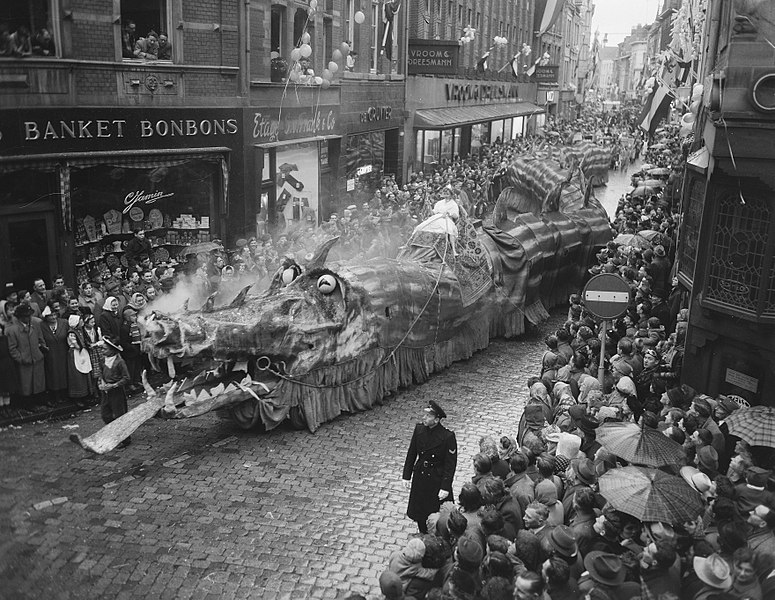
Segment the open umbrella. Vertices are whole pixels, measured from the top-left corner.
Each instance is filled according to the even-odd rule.
[[[648,175],[655,177],[669,176],[671,172],[669,168],[663,168],[657,167],[659,168],[654,168],[647,171]]]
[[[683,447],[657,430],[632,423],[611,422],[602,424],[596,431],[596,440],[606,449],[613,454],[631,463],[653,467],[680,464],[685,460],[685,453]]]
[[[750,445],[755,446],[762,446],[775,447],[775,408],[766,406],[755,406],[747,408],[742,408],[734,412],[725,420],[730,434],[740,438]]]
[[[662,234],[658,231],[648,229],[642,230],[637,233],[637,235],[653,243],[660,243]]]
[[[639,187],[662,187],[666,184],[664,181],[657,179],[647,179],[638,183]]]
[[[650,195],[654,193],[654,188],[647,186],[638,187],[630,193],[631,196],[636,197],[645,196]]]
[[[638,249],[644,249],[651,248],[652,243],[636,234],[621,233],[612,241],[619,246],[626,246]]]
[[[700,495],[680,477],[674,476],[659,470],[648,468],[631,466],[609,470],[598,481],[600,493],[615,509],[635,517],[644,522],[661,522],[671,524],[682,524],[688,521],[693,521],[704,511],[704,505]]]

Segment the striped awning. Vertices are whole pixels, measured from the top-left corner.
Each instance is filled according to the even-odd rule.
[[[515,103],[483,105],[447,108],[421,109],[416,111],[414,121],[414,129],[442,129],[506,118],[531,115],[545,113],[544,109],[530,102],[517,102]]]

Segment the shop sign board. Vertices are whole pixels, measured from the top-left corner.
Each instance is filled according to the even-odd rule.
[[[455,75],[458,69],[460,46],[459,41],[445,40],[434,40],[410,39],[408,54],[408,75]]]
[[[534,76],[535,81],[541,84],[554,84],[558,83],[559,65],[537,65],[535,69]]]
[[[61,108],[57,109],[19,109],[0,112],[0,155],[15,155],[31,153],[48,153],[121,150],[165,147],[174,148],[217,146],[234,147],[240,145],[241,127],[241,110],[196,108],[171,109],[101,108]]]
[[[262,108],[249,111],[252,139],[254,143],[266,143],[314,137],[324,135],[334,135],[338,133],[339,105],[318,105],[317,106],[286,108],[281,109],[272,107]]]

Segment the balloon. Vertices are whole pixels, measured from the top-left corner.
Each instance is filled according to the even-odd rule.
[[[323,81],[324,81],[322,77],[318,76],[314,78],[314,81],[316,85],[322,85]]]
[[[355,22],[359,24],[363,24],[365,20],[365,16],[363,12],[361,11],[357,11],[354,16],[354,18]]]
[[[694,114],[696,115],[699,109],[700,103],[699,101],[695,101],[691,103],[690,107],[690,111]]]
[[[346,42],[342,42],[340,46],[340,50],[343,56],[349,54],[350,50],[350,46]]]
[[[326,80],[330,81],[333,77],[333,76],[332,72],[328,69],[324,69],[322,75],[323,79]]]
[[[698,94],[702,95],[704,91],[704,87],[701,83],[697,83],[693,86],[692,91],[692,95]]]
[[[690,112],[686,112],[682,117],[681,121],[685,124],[690,125],[694,123],[695,119],[695,115]]]
[[[290,73],[289,77],[292,82],[297,83],[298,83],[300,78],[300,74],[297,70],[292,70]]]
[[[328,68],[332,73],[336,73],[339,69],[339,65],[335,62],[331,60],[328,64]]]
[[[309,5],[312,10],[316,10],[318,6],[318,1],[316,0],[310,0],[310,1]]]
[[[342,60],[343,56],[343,52],[339,49],[335,49],[332,53],[332,59],[337,62]]]
[[[311,46],[310,45],[305,43],[301,45],[300,50],[301,55],[303,58],[307,58],[311,56],[312,52]]]
[[[296,62],[298,62],[301,57],[301,53],[299,49],[298,48],[294,48],[293,50],[292,48],[290,55],[291,61]]]
[[[696,94],[696,93],[691,96],[691,101],[693,102],[697,101],[698,102],[702,100],[703,95],[701,94]]]
[[[303,44],[309,44],[310,40],[310,35],[308,32],[304,32],[302,35],[301,40]]]
[[[332,83],[328,80],[324,79],[322,82],[321,86],[323,89],[327,89],[330,88],[331,84]]]

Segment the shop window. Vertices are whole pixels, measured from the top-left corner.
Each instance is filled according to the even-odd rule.
[[[498,121],[493,121],[491,125],[491,130],[489,138],[490,143],[501,143],[504,139],[503,132],[504,134],[504,122],[501,120]]]
[[[122,58],[143,61],[172,61],[172,45],[169,35],[170,30],[168,9],[166,0],[121,0],[121,36]]]
[[[687,176],[687,192],[686,208],[681,226],[681,234],[679,270],[689,283],[693,281],[698,251],[698,246],[705,195],[705,188],[706,182],[704,176],[689,172]]]
[[[424,131],[418,130],[416,133],[415,162],[421,163],[423,155],[424,141]]]
[[[129,264],[124,249],[135,228],[142,227],[148,231],[147,236],[153,247],[152,262],[163,262],[171,258],[176,258],[191,245],[211,240],[211,218],[214,226],[220,203],[222,177],[220,162],[173,158],[154,162],[124,162],[72,168],[70,177],[71,197],[76,247],[75,258],[77,273],[80,279],[92,268],[105,269],[113,266]]]
[[[347,195],[337,206],[333,206],[331,212],[339,212],[349,204],[359,205],[370,200],[375,190],[380,187],[385,166],[385,131],[348,135],[343,154],[340,160],[344,167]]]
[[[423,161],[423,166],[434,167],[438,166],[440,151],[440,132],[433,130],[426,130],[424,138]]]
[[[441,148],[440,157],[442,164],[450,162],[452,160],[453,148],[453,141],[454,135],[453,130],[445,130],[441,132]]]
[[[270,50],[278,53],[281,57],[287,54],[285,46],[284,34],[285,22],[285,6],[274,4],[271,7],[270,43]]]
[[[513,120],[514,119],[510,118],[505,120],[504,124],[503,139],[504,141],[513,139],[512,136],[512,130]]]
[[[52,3],[56,0],[2,0],[0,11],[0,57],[6,58],[49,57],[58,57],[58,44],[55,38],[51,15],[55,14]]]
[[[299,227],[317,226],[320,207],[319,172],[319,155],[317,142],[306,142],[275,150],[276,171],[275,180],[275,206],[272,220],[280,230]]]

